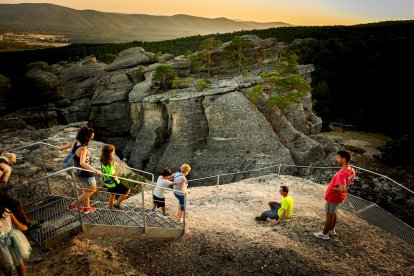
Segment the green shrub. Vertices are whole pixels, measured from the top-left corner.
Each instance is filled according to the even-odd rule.
[[[132,194],[136,194],[141,193],[142,189],[141,185],[139,184],[122,179],[120,179],[121,183],[125,185],[130,189]],[[137,181],[147,183],[147,179],[141,175],[137,173],[133,172],[129,172],[129,173],[121,175],[120,177]]]
[[[153,79],[156,84],[157,84],[159,89],[164,90],[170,89],[173,85],[173,81],[178,77],[176,70],[172,68],[172,66],[163,64],[163,65],[158,66],[155,71]]]
[[[202,90],[210,88],[212,86],[212,82],[210,80],[206,79],[199,79],[196,83],[196,89],[198,90]]]
[[[346,144],[342,144],[343,148],[346,150],[356,153],[360,154],[364,154],[366,151],[366,150],[360,147],[359,147],[352,145]]]
[[[193,79],[190,77],[186,77],[188,78],[181,79],[177,77],[177,78],[174,79],[172,83],[172,88],[181,89],[187,88],[191,86],[193,83]]]
[[[103,55],[102,55],[100,59],[100,61],[105,62],[103,63],[109,64],[113,62],[117,56],[116,54],[108,53]]]

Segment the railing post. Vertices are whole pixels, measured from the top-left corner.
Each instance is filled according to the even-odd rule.
[[[219,194],[220,177],[220,176],[221,175],[217,175],[216,191],[216,207],[218,206]]]
[[[71,175],[73,187],[75,194],[75,200],[78,207],[78,216],[81,227],[83,226],[83,222],[81,212],[79,198],[78,192],[76,184],[76,180],[75,176],[74,171],[75,170],[71,169]]]
[[[143,222],[144,234],[146,231],[146,216],[145,203],[144,189],[144,185],[142,184],[141,185],[142,206],[143,218]]]
[[[187,195],[186,193],[182,195],[184,195],[184,207],[183,222],[183,231],[185,234],[186,228],[186,219],[187,203]]]
[[[279,177],[281,170],[281,166],[283,165],[279,164],[278,169],[278,175]]]
[[[40,147],[41,152],[42,166],[45,177],[47,174],[45,161],[44,150],[44,144],[41,144],[41,149]],[[51,193],[51,189],[49,179],[48,177],[46,180],[46,182],[49,195],[50,197]]]

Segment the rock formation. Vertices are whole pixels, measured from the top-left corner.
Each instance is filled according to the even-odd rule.
[[[28,65],[28,77],[37,80],[37,86],[43,87],[43,96],[47,93],[59,101],[70,101],[70,105],[66,108],[65,121],[69,123],[89,119],[89,124],[96,129],[96,138],[105,142],[115,144],[119,152],[129,159],[129,165],[155,173],[165,166],[176,168],[182,163],[190,163],[194,169],[191,177],[197,177],[233,171],[251,169],[280,163],[306,165],[318,163],[328,155],[327,151],[319,142],[307,135],[319,134],[322,120],[313,113],[311,93],[306,91],[302,103],[296,104],[284,110],[276,108],[269,109],[252,104],[246,96],[249,90],[260,81],[260,72],[267,70],[274,70],[274,63],[280,51],[285,45],[279,43],[274,39],[263,40],[256,36],[248,36],[254,46],[249,53],[255,57],[251,72],[244,74],[238,73],[223,60],[224,46],[219,47],[212,56],[215,63],[212,71],[216,77],[211,80],[211,86],[203,90],[191,85],[186,88],[169,90],[160,92],[154,86],[153,76],[156,68],[162,64],[167,64],[174,68],[181,78],[190,76],[194,79],[193,84],[204,75],[194,71],[193,55],[175,57],[167,53],[156,58],[154,54],[137,47],[125,50],[109,65],[102,63],[91,57],[72,63],[62,62],[50,66],[41,62]],[[299,66],[300,75],[311,83],[311,73],[314,69],[312,65]]]

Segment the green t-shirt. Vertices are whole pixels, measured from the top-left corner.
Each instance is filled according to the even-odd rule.
[[[281,207],[278,210],[278,215],[280,218],[281,214],[282,216],[283,210],[286,210],[286,213],[285,218],[290,218],[294,206],[294,202],[293,198],[289,195],[285,197],[284,197],[281,203]]]
[[[110,188],[115,187],[117,183],[118,185],[120,182],[120,181],[117,177],[115,178],[109,177],[111,176],[105,176],[104,174],[103,179],[104,181],[106,186]],[[116,166],[114,165],[107,165],[101,164],[102,173],[106,174],[111,175],[115,174],[116,170]]]

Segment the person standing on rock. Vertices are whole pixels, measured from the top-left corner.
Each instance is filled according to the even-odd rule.
[[[337,161],[341,168],[335,175],[332,179],[326,191],[325,196],[325,206],[326,218],[325,225],[323,231],[318,232],[314,233],[314,237],[325,240],[329,240],[331,234],[333,236],[337,234],[335,230],[337,219],[337,211],[340,204],[345,201],[347,194],[348,188],[353,182],[356,176],[356,171],[350,166],[351,154],[349,151],[341,150],[337,152]]]
[[[178,211],[178,221],[183,224],[183,219],[185,211],[185,198],[187,193],[187,189],[188,183],[186,176],[190,173],[191,169],[191,167],[187,164],[183,164],[180,168],[180,172],[175,173],[174,176],[174,181],[173,185],[174,193],[175,196],[178,200],[179,204]]]
[[[81,212],[88,213],[93,212],[97,209],[90,205],[90,198],[96,191],[96,180],[94,176],[96,174],[102,176],[101,171],[96,169],[92,167],[91,162],[91,155],[88,149],[88,145],[90,144],[94,137],[94,130],[84,125],[77,133],[76,141],[68,143],[64,146],[60,147],[59,150],[64,151],[70,149],[74,155],[75,163],[80,165],[81,168],[91,171],[91,172],[86,171],[82,171],[75,177],[82,185],[84,187],[83,192],[78,199],[79,202],[84,202],[84,207],[77,206],[76,200],[69,205],[68,210],[73,211],[77,211],[79,207]]]

